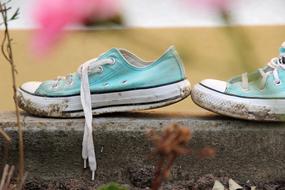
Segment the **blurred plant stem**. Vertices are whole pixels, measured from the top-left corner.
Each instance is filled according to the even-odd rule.
[[[116,15],[108,19],[100,20],[98,20],[94,19],[94,21],[92,17],[90,17],[88,18],[83,21],[83,24],[88,27],[101,26],[115,26],[113,25],[120,26],[124,26],[124,22],[122,16],[118,14],[119,15]]]
[[[236,27],[232,26],[231,16],[229,15],[227,11],[221,11],[220,14],[223,21],[226,26],[224,29],[224,31],[228,37],[234,50],[235,51],[238,62],[245,70],[252,70],[255,68],[251,65],[257,61],[257,57],[253,51],[251,50],[253,49],[249,39],[241,27]]]
[[[149,136],[155,148],[152,152],[152,157],[158,157],[158,159],[154,176],[152,183],[152,190],[158,190],[162,184],[167,178],[169,176],[171,167],[173,166],[174,162],[179,156],[191,153],[190,149],[186,148],[187,144],[191,138],[191,134],[190,130],[186,128],[180,127],[178,125],[174,124],[164,130],[161,135],[153,131],[150,131]]]
[[[15,106],[16,118],[17,125],[18,129],[19,147],[19,176],[18,183],[21,184],[21,182],[24,176],[24,156],[23,137],[23,133],[22,126],[20,122],[20,116],[17,97],[16,75],[17,73],[13,55],[12,46],[12,39],[9,32],[8,22],[12,20],[15,20],[19,14],[19,10],[18,8],[10,18],[8,15],[8,11],[12,9],[6,5],[11,1],[7,0],[9,1],[1,2],[0,5],[0,10],[2,18],[3,23],[4,27],[4,36],[2,41],[1,48],[2,54],[6,60],[10,65],[11,69],[12,82],[13,96]],[[18,187],[22,187],[19,184]]]

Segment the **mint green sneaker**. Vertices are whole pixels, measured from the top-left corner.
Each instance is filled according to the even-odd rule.
[[[172,104],[181,100],[190,95],[190,83],[186,78],[184,69],[181,61],[175,49],[171,47],[159,58],[154,61],[144,61],[126,50],[113,48],[95,59],[90,60],[80,66],[77,72],[52,80],[41,82],[28,82],[23,84],[18,90],[18,103],[20,108],[33,115],[53,117],[74,117],[85,116],[85,127],[84,132],[82,156],[84,160],[84,167],[86,167],[86,159],[88,159],[90,168],[92,172],[92,178],[93,180],[96,168],[96,162],[92,134],[92,115],[104,113],[129,111],[151,109],[161,107]]]
[[[233,78],[227,82],[218,80],[208,79],[202,81],[193,88],[191,93],[192,99],[196,104],[208,110],[224,115],[243,119],[265,121],[281,121],[285,120],[285,46],[285,42],[281,45],[279,57],[274,58],[263,68],[261,68],[254,72],[249,74],[245,73],[239,76]]]
[[[172,47],[167,50],[160,58],[154,61],[144,61],[126,50],[113,48],[95,59],[90,60],[80,66],[77,72],[69,74],[65,77],[59,77],[54,80],[50,80],[42,82],[29,82],[25,83],[19,88],[18,93],[19,106],[24,110],[34,115],[54,117],[75,117],[84,116],[84,111],[82,105],[84,100],[91,98],[92,115],[104,113],[150,109],[172,104],[185,98],[190,94],[190,83],[186,78],[184,68],[176,50]],[[89,90],[92,94],[89,98]]]

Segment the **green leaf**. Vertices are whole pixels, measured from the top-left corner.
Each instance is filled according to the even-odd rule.
[[[19,14],[19,8],[18,8],[10,19],[10,20],[14,20],[19,18],[17,17]]]
[[[98,190],[126,190],[128,189],[116,183],[110,183],[99,187]]]

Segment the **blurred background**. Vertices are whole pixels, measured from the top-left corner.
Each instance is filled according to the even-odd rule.
[[[205,7],[198,7],[194,5],[195,0],[189,3],[185,0],[120,0],[121,13],[125,20],[126,27],[145,27],[149,28],[154,27],[179,27],[220,26],[221,22],[216,10]],[[285,15],[284,10],[285,4],[284,0],[229,0],[230,4],[230,8],[229,11],[233,18],[235,24],[246,25],[280,25],[285,24]],[[20,7],[21,13],[19,19],[10,24],[12,28],[19,29],[26,29],[33,28],[37,25],[33,21],[32,14],[34,7],[38,0],[13,0],[11,5],[14,7]]]
[[[36,8],[44,13],[45,7],[38,8],[38,0],[12,0],[11,4],[13,9],[20,8],[19,19],[9,22],[13,39],[14,56],[18,71],[17,80],[18,85],[26,81],[32,81],[52,79],[59,75],[65,75],[76,70],[80,64],[89,59],[95,57],[113,47],[122,47],[135,53],[140,57],[147,60],[155,59],[171,45],[175,45],[185,65],[188,77],[193,85],[203,79],[212,78],[227,80],[233,76],[264,66],[272,57],[278,56],[279,45],[285,40],[285,0],[168,0],[119,0],[116,14],[99,21],[95,19],[95,15],[82,22],[66,23],[64,32],[56,42],[49,46],[49,50],[40,56],[36,55],[36,51],[31,48],[31,44],[39,28],[43,27],[34,13]],[[11,80],[9,66],[0,56],[0,111],[13,110]],[[159,109],[159,111],[188,112],[199,114],[203,111],[192,103],[190,97],[182,102],[168,107]],[[0,30],[0,38],[4,31]]]

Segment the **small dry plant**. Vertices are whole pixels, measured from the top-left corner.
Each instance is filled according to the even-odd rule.
[[[152,183],[152,190],[158,190],[162,184],[164,180],[166,180],[170,173],[170,170],[174,163],[177,157],[187,154],[191,153],[190,149],[186,147],[188,143],[191,138],[191,134],[190,130],[186,128],[180,127],[175,124],[168,127],[160,134],[152,130],[148,135],[153,144],[155,148],[152,152],[152,157],[158,157],[158,159],[154,176]]]
[[[148,134],[148,136],[152,143],[153,143],[154,149],[151,154],[152,158],[156,159],[158,158],[155,171],[154,177],[152,181],[152,190],[158,190],[161,186],[164,181],[168,178],[171,169],[174,164],[174,161],[180,156],[185,155],[189,155],[192,153],[191,149],[187,147],[187,143],[188,144],[192,137],[191,131],[185,127],[181,127],[176,124],[174,124],[164,129],[162,133],[158,133],[152,130]],[[215,150],[210,147],[205,147],[197,152],[200,158],[213,157],[215,154]]]
[[[24,178],[24,154],[23,137],[23,133],[22,126],[20,122],[20,114],[19,110],[17,96],[16,98],[17,93],[16,76],[17,72],[15,64],[14,59],[12,48],[12,39],[9,31],[8,22],[17,19],[19,14],[19,9],[15,10],[9,17],[8,11],[12,11],[12,7],[8,5],[11,1],[12,0],[3,1],[1,0],[0,5],[1,22],[0,25],[5,27],[4,28],[3,34],[4,33],[3,39],[1,45],[1,51],[4,58],[9,64],[11,69],[12,84],[13,94],[13,98],[15,106],[16,119],[16,123],[18,128],[19,148],[19,164],[18,189],[23,186],[19,185],[21,184]],[[7,184],[6,181],[9,180],[10,182],[10,172],[14,173],[14,168],[11,169],[9,166],[5,166],[2,178],[2,182],[4,180],[5,184]],[[0,132],[3,137],[4,137],[6,141],[10,142],[11,140],[9,136],[1,129]],[[9,171],[7,174],[7,170]]]

